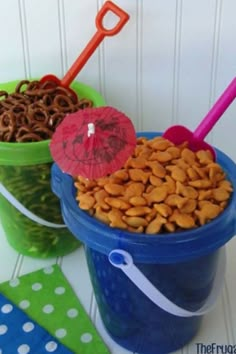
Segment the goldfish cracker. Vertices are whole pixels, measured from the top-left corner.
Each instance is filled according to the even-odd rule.
[[[146,172],[142,170],[136,169],[130,169],[129,171],[129,175],[131,180],[137,182],[141,181],[144,184],[146,184],[151,174],[150,172]]]
[[[221,166],[216,162],[210,162],[206,167],[209,169],[213,168],[217,171],[222,172],[220,173],[224,173],[224,172]]]
[[[133,183],[126,186],[126,189],[124,195],[126,197],[129,199],[129,198],[137,196],[141,196],[145,189],[145,187],[143,183],[137,182],[133,182]]]
[[[152,152],[151,155],[150,155],[148,160],[154,162],[155,163],[156,162],[159,155],[160,155],[158,151],[154,151],[156,152]]]
[[[95,212],[94,217],[108,225],[110,224],[110,222],[107,211],[105,211],[99,206],[97,206],[95,210]]]
[[[93,188],[93,192],[97,192],[101,190],[101,187],[100,186],[96,186]]]
[[[85,186],[87,190],[92,190],[95,186],[96,188],[97,184],[96,181],[92,180],[90,180],[86,178],[80,176],[78,179],[79,182]]]
[[[148,185],[146,188],[146,194],[149,193],[153,192],[152,191],[155,187],[152,185]]]
[[[179,159],[175,159],[171,161],[172,164],[177,166],[184,170],[184,171],[188,171],[186,170],[191,166],[182,158],[177,158]]]
[[[200,150],[196,152],[196,156],[198,160],[202,165],[206,165],[212,162],[213,162],[213,157],[210,151],[208,150]]]
[[[155,144],[157,142],[165,140],[162,136],[157,136],[152,139],[148,140],[147,140],[146,144],[150,147],[152,148],[153,144]],[[171,141],[170,143],[172,144]]]
[[[191,181],[190,180],[189,185],[193,187],[203,189],[212,187],[212,182],[208,179],[197,179],[199,180]]]
[[[140,158],[139,156],[135,158],[131,158],[129,161],[129,166],[133,168],[140,169],[144,169],[146,166],[146,160],[145,158],[141,156]]]
[[[152,150],[151,149],[146,147],[147,148],[142,149],[140,152],[140,156],[144,157],[147,161],[150,157],[152,153]]]
[[[201,179],[206,179],[208,178],[207,173],[207,169],[203,167],[200,167],[196,165],[192,165],[193,168]]]
[[[136,207],[132,207],[125,211],[125,214],[129,216],[143,216],[147,214],[151,213],[151,209],[148,207],[142,206],[138,206]]]
[[[133,207],[132,206],[129,201],[130,199],[125,196],[126,195],[121,195],[120,197],[119,195],[119,200],[126,202],[129,206],[129,207]]]
[[[167,193],[170,194],[174,194],[176,191],[176,183],[173,178],[167,175],[166,175],[164,180],[166,181],[163,184],[164,187],[165,185],[167,189]]]
[[[151,234],[155,234],[159,233],[162,227],[162,225],[166,223],[168,221],[160,215],[157,215],[156,218],[151,221],[146,228],[146,233]]]
[[[202,200],[198,202],[198,206],[201,210],[204,206],[205,208],[205,205],[208,205],[212,203],[210,200]]]
[[[184,205],[180,208],[180,212],[186,214],[190,214],[194,212],[196,210],[197,206],[197,201],[194,199],[188,199]]]
[[[220,180],[225,178],[225,175],[222,169],[219,165],[215,163],[212,163],[207,166],[209,179],[212,181],[220,181]]]
[[[193,199],[197,199],[198,197],[199,192],[193,187],[189,186],[187,186],[178,181],[176,183],[176,194],[178,194],[184,197]]]
[[[220,187],[225,189],[226,191],[231,192],[233,191],[232,184],[227,180],[222,180],[224,181],[220,181],[219,186]]]
[[[186,172],[189,178],[189,180],[194,181],[194,180],[198,180],[199,179],[199,175],[198,174],[193,168],[194,167],[190,167],[188,168],[187,168]]]
[[[170,154],[171,154],[172,158],[174,159],[178,159],[181,155],[181,151],[178,147],[174,146],[170,146],[172,147],[168,147],[166,151]]]
[[[112,208],[107,215],[110,223],[110,226],[113,227],[123,229],[127,229],[128,227],[128,226],[122,219],[123,214],[121,210],[113,208]]]
[[[74,184],[77,189],[81,192],[86,192],[87,190],[86,186],[80,182],[78,181],[77,180]]]
[[[109,195],[104,189],[100,189],[102,190],[97,191],[94,193],[94,197],[96,201],[95,207],[98,206],[99,206],[104,210],[109,210],[110,208],[110,206],[105,202],[105,198],[110,196]]]
[[[140,145],[145,145],[147,143],[148,145],[149,140],[145,137],[137,137],[136,144],[137,142],[137,146]]]
[[[119,170],[113,173],[113,175],[116,179],[117,178],[123,182],[125,182],[129,180],[129,176],[128,172],[123,169]]]
[[[147,204],[146,199],[141,196],[134,196],[129,199],[129,203],[133,205],[134,206],[145,206]]]
[[[137,228],[129,226],[128,226],[127,230],[130,232],[137,233],[144,233],[144,227],[142,226],[137,227]]]
[[[172,179],[176,180],[174,181],[185,182],[187,179],[187,175],[185,171],[181,167],[177,166],[173,166],[173,168],[171,170],[171,175]]]
[[[184,148],[181,152],[181,157],[190,165],[194,164],[196,161],[196,156],[194,152],[187,148]]]
[[[145,218],[137,216],[128,216],[124,215],[122,218],[122,220],[130,226],[136,228],[140,227],[141,226],[146,227],[148,224],[147,220]]]
[[[156,151],[158,152],[154,152],[150,157],[150,160],[157,160],[158,162],[165,163],[171,160],[172,159],[172,155],[166,151]]]
[[[155,218],[157,214],[157,210],[154,208],[152,208],[150,213],[148,213],[145,217],[145,218],[149,224],[154,218]]]
[[[196,226],[195,223],[193,216],[185,213],[181,213],[178,209],[175,209],[173,213],[169,218],[168,221],[176,224],[176,227],[179,227],[183,229],[190,229]]]
[[[212,190],[210,189],[206,189],[208,190],[199,190],[198,199],[200,201],[204,200],[208,200],[212,198]]]
[[[182,213],[178,213],[180,214],[176,215],[175,221],[178,226],[184,229],[190,229],[195,227],[196,226],[195,223],[194,218],[188,214]]]
[[[188,141],[186,141],[182,142],[182,143],[178,145],[178,147],[182,152],[183,149],[188,147]]]
[[[90,195],[83,194],[78,197],[78,199],[80,208],[84,210],[89,210],[94,206],[95,202],[96,202],[94,197]]]
[[[97,181],[97,185],[101,187],[103,187],[107,184],[110,183],[114,183],[118,184],[122,182],[121,181],[120,179],[113,176],[106,176],[108,177],[103,177],[98,179]]]
[[[164,203],[157,203],[159,204],[154,204],[153,206],[158,213],[162,216],[166,218],[172,214],[172,210],[171,207]]]
[[[176,224],[175,223],[167,222],[163,225],[164,227],[164,229],[168,232],[175,232],[176,228]]]
[[[166,186],[160,186],[162,187],[157,187],[153,188],[151,192],[149,193],[143,193],[144,198],[147,200],[147,204],[150,205],[153,203],[156,203],[164,201],[168,194]]]
[[[179,209],[183,207],[184,205],[188,200],[188,198],[182,197],[180,195],[176,194],[171,194],[170,196],[169,194],[165,200],[165,204],[166,204],[171,207],[177,207]]]
[[[164,183],[163,182],[161,178],[154,175],[151,175],[149,178],[149,180],[152,186],[157,186],[155,187],[160,186]]]
[[[214,204],[210,202],[208,202],[201,205],[201,209],[199,210],[195,210],[195,214],[197,217],[200,223],[200,225],[203,225],[210,220],[214,219],[215,218],[219,215],[222,210],[222,208],[218,205]]]
[[[130,204],[123,200],[119,198],[106,197],[104,200],[106,204],[107,203],[110,207],[116,208],[122,210],[126,210],[130,208],[131,206]]]
[[[107,193],[112,196],[118,196],[124,194],[125,190],[125,187],[122,185],[114,183],[109,183],[105,185],[104,184],[104,188]]]
[[[126,161],[123,167],[124,167],[124,168],[128,173],[128,169],[130,168],[130,162],[132,158],[132,156],[130,156]],[[129,177],[128,178],[129,180]]]
[[[147,160],[148,160],[152,153],[153,152],[152,149],[146,146],[140,146],[136,147],[134,155],[137,156],[139,156],[145,158]]]
[[[166,170],[163,165],[160,165],[162,164],[156,161],[146,161],[146,166],[150,167],[152,171],[152,174],[157,177],[161,178],[165,177],[167,172],[166,171]]]
[[[174,144],[169,141],[165,139],[161,138],[162,139],[158,139],[155,141],[150,145],[152,149],[162,151],[166,151],[168,148],[174,146],[172,145]]]
[[[228,201],[222,201],[224,202],[220,202],[220,204],[219,204],[222,209],[225,209],[228,203]]]
[[[173,206],[172,210],[172,214],[167,218],[167,222],[174,223],[176,226],[176,217],[178,216],[180,212],[179,212],[178,208],[176,208]]]
[[[212,177],[213,186],[216,187],[220,181],[225,180],[226,176],[226,175],[221,173],[217,173],[213,176],[215,177]]]
[[[221,187],[219,187],[212,190],[212,195],[215,200],[215,201],[219,202],[226,201],[229,199],[230,195],[230,193],[228,191]]]

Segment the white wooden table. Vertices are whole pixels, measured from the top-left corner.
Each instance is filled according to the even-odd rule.
[[[84,252],[82,247],[69,255],[48,260],[35,259],[21,255],[9,246],[0,223],[0,282],[8,280],[55,263],[59,264],[64,274],[70,283],[85,309],[89,315],[110,350],[111,354],[125,354],[132,353],[117,345],[108,335],[104,329],[98,311],[89,276],[86,262]],[[231,346],[236,345],[236,286],[235,281],[236,259],[235,255],[236,251],[236,237],[227,244],[227,271],[224,289],[214,309],[211,313],[205,316],[201,329],[197,336],[193,339],[191,343],[176,353],[181,354],[199,354],[202,352],[198,351],[196,343],[201,343],[205,345],[210,345],[215,342],[218,345]],[[218,350],[218,354],[226,352]],[[215,349],[211,354],[217,353]],[[235,351],[227,351],[230,353]]]

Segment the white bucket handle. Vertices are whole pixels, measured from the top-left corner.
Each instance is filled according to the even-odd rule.
[[[15,207],[18,211],[31,220],[41,225],[53,228],[66,228],[66,225],[62,224],[55,224],[47,221],[39,217],[26,208],[4,187],[2,183],[0,183],[0,194],[2,194],[4,198]]]
[[[186,317],[199,316],[203,315],[211,310],[214,305],[223,286],[226,266],[226,257],[225,248],[224,246],[220,252],[214,281],[211,292],[207,299],[205,303],[201,308],[194,312],[186,310],[180,307],[172,302],[159,291],[145,276],[138,268],[134,265],[132,256],[127,252],[120,249],[116,249],[110,252],[108,258],[111,264],[115,267],[121,269],[132,282],[154,303],[165,311],[173,315],[181,317]]]

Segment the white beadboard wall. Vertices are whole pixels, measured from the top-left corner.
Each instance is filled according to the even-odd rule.
[[[85,82],[98,90],[105,96],[107,103],[125,111],[133,121],[137,130],[164,130],[173,123],[180,123],[194,129],[236,74],[236,0],[115,0],[114,2],[130,14],[130,20],[123,30],[116,36],[106,38],[77,77],[79,81]],[[39,77],[47,73],[53,73],[61,77],[66,71],[96,31],[95,24],[96,13],[103,4],[103,0],[0,0],[0,24],[2,28],[2,34],[0,38],[0,82],[24,78]],[[236,160],[236,101],[230,107],[206,139]],[[114,18],[108,14],[105,22],[109,26],[114,22]]]

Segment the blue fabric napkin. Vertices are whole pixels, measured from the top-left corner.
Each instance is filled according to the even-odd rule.
[[[40,326],[27,315],[4,296],[0,293],[0,354],[46,354],[50,353],[59,354],[71,354],[72,352],[59,342],[44,329]]]

